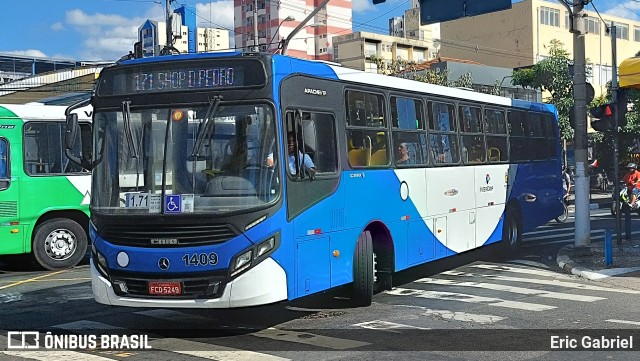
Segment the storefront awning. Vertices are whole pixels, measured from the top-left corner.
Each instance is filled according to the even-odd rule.
[[[619,86],[622,88],[636,88],[640,89],[640,57],[633,57],[624,60],[620,65],[618,70],[619,76]]]

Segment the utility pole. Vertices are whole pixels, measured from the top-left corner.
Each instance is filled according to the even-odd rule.
[[[258,25],[258,13],[257,15],[258,9],[258,1],[254,0],[254,10],[253,14],[254,32],[254,44],[253,51],[258,53],[259,49],[259,45],[258,40],[259,42]]]
[[[172,20],[171,3],[174,0],[166,0],[166,38],[167,36],[166,44],[166,48],[170,50],[173,46]]]
[[[573,35],[574,77],[573,91],[574,95],[575,139],[574,145],[575,149],[575,163],[576,168],[575,181],[575,231],[574,242],[575,246],[588,246],[590,242],[590,231],[589,178],[587,170],[588,164],[587,141],[587,91],[585,69],[585,51],[584,16],[583,9],[585,4],[585,0],[573,0],[573,10],[572,15],[573,27],[572,31]]]
[[[614,163],[614,184],[613,199],[615,204],[616,220],[616,236],[618,245],[622,245],[621,218],[621,209],[619,199],[620,186],[619,182],[619,130],[620,116],[618,110],[614,114],[614,128],[613,132],[614,142],[614,155],[613,159]],[[611,98],[612,102],[617,108],[618,98],[618,85],[617,62],[617,29],[613,21],[610,30],[612,54],[612,70],[611,93]],[[630,230],[628,228],[625,233],[628,238]],[[626,213],[626,217],[630,217],[630,214]]]

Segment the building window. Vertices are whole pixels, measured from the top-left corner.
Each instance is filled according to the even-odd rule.
[[[616,38],[620,39],[629,40],[629,27],[627,24],[613,23],[616,27]]]
[[[558,9],[554,9],[545,7],[540,7],[540,20],[541,24],[557,27],[560,27],[560,12]]]
[[[640,42],[640,27],[634,26],[634,41],[639,42]]]
[[[377,47],[375,43],[365,43],[364,50],[364,55],[365,57],[369,57],[377,54]]]
[[[587,33],[596,34],[600,34],[600,23],[599,19],[592,17],[585,17],[584,20],[585,29]]]
[[[565,29],[570,29],[571,27],[571,19],[569,13],[570,12],[565,12]]]

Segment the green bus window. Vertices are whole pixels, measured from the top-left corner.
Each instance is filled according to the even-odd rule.
[[[9,178],[9,171],[10,167],[9,160],[9,150],[8,143],[6,139],[0,138],[0,190],[4,190],[4,189],[8,188],[10,179]]]
[[[8,173],[9,175],[8,168],[9,164],[8,159],[8,145],[6,140],[4,139],[0,139],[0,179],[5,180],[3,179],[8,179]]]

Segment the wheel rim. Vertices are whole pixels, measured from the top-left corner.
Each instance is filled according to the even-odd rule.
[[[509,230],[508,228],[509,234],[509,242],[511,246],[515,246],[517,245],[518,231],[517,225],[515,221],[516,220],[511,219],[508,224]]]
[[[73,233],[66,229],[56,229],[48,234],[44,241],[45,252],[51,259],[60,261],[70,258],[73,254],[77,245],[77,239]]]

